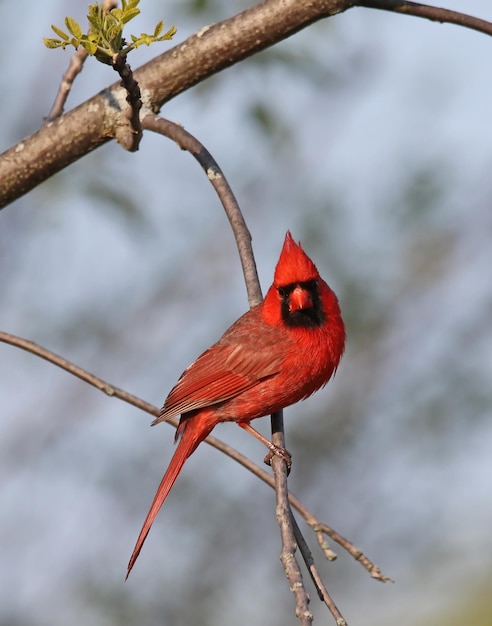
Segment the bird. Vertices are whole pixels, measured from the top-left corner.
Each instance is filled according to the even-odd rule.
[[[327,383],[336,371],[345,348],[346,333],[338,300],[334,292],[321,277],[313,261],[287,231],[272,283],[263,301],[249,310],[227,329],[219,340],[199,356],[183,373],[167,397],[158,417],[152,422],[152,426],[180,414],[175,440],[177,447],[157,491],[142,527],[128,565],[126,577],[130,574],[153,523],[187,459],[219,422],[234,422],[266,444],[273,453],[283,456],[284,450],[271,443],[249,424],[254,419],[271,414],[308,397]]]

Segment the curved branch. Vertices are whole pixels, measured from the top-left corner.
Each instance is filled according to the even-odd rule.
[[[218,195],[232,228],[238,249],[246,284],[249,306],[252,307],[260,303],[262,299],[261,289],[251,243],[252,238],[233,192],[228,182],[218,164],[202,143],[180,125],[156,115],[151,114],[144,117],[142,124],[143,128],[162,134],[177,143],[180,148],[187,151],[198,161]]]
[[[49,362],[75,376],[111,397],[120,399],[153,416],[158,416],[160,412],[159,408],[109,383],[51,351],[31,341],[21,337],[0,331],[0,341],[26,351]],[[291,504],[300,514],[315,533],[325,534],[329,536],[351,555],[370,573],[372,577],[383,582],[390,580],[354,545],[320,520],[291,493],[287,495]],[[274,490],[275,487],[274,478],[267,472],[238,451],[213,436],[208,436],[205,442],[237,462]],[[165,421],[176,428],[178,424],[178,419],[171,419]],[[336,557],[332,552],[328,553],[324,550],[328,560],[332,560]]]
[[[448,23],[458,25],[467,28],[492,36],[492,23],[457,11],[404,0],[362,0],[356,3],[358,6],[383,10],[390,11],[427,19],[441,23]]]
[[[174,140],[181,148],[190,152],[201,165],[218,194],[230,223],[237,243],[245,277],[250,307],[257,305],[262,301],[261,291],[251,244],[251,237],[242,213],[231,189],[217,163],[203,145],[182,127],[156,115],[149,115],[144,118],[143,127],[158,132]],[[276,508],[281,537],[281,560],[296,601],[296,613],[302,625],[309,626],[312,622],[312,615],[308,609],[309,597],[303,583],[301,571],[295,555],[296,540],[292,523],[293,518],[288,498],[287,477],[288,470],[286,462],[277,457],[272,459],[277,504]],[[271,416],[272,442],[281,449],[285,448],[285,442],[282,410]]]

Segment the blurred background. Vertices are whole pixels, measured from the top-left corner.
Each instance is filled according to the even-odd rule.
[[[313,512],[361,547],[396,583],[380,585],[339,548],[339,560],[326,564],[309,529],[305,532],[330,591],[350,624],[417,626],[492,625],[492,383],[492,151],[490,62],[492,39],[466,29],[383,12],[355,9],[309,28],[272,49],[221,73],[167,104],[161,113],[182,124],[204,142],[225,170],[251,229],[263,290],[269,286],[286,229],[299,239],[339,297],[348,329],[347,351],[335,379],[313,398],[285,411],[288,447],[295,459],[289,487]],[[204,444],[189,461],[156,522],[129,580],[124,584],[126,566],[142,522],[173,450],[173,432],[167,425],[149,429],[150,416],[101,393],[42,360],[7,345],[0,345],[0,625],[124,625],[295,624],[294,602],[281,569],[273,492],[239,467]],[[196,162],[166,139],[146,133],[139,152],[131,155],[113,143],[95,151],[0,213],[0,328],[40,343],[108,381],[159,406],[183,369],[248,307],[234,240],[215,194]],[[28,6],[0,1],[2,48],[0,150],[5,149],[38,129],[50,108],[70,52],[46,50],[41,41],[67,14],[83,22],[87,6],[84,0],[48,0]],[[130,24],[129,33],[151,32],[158,19],[177,24],[176,44],[206,24],[231,16],[253,2],[142,0],[143,15]],[[73,107],[116,80],[110,69],[89,59],[66,106]],[[261,464],[264,448],[230,423],[214,432]],[[444,5],[492,20],[490,0],[446,1]],[[131,54],[134,68],[169,48],[167,42]],[[332,623],[306,577],[316,623]],[[255,425],[268,435],[269,419]]]

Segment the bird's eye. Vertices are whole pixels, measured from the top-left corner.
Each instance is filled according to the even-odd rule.
[[[281,287],[278,287],[277,289],[278,293],[281,298],[285,298],[287,295],[287,293],[285,289]]]

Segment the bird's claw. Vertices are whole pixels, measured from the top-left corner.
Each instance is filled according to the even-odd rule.
[[[271,447],[268,452],[264,459],[264,463],[271,466],[271,459],[276,456],[284,460],[286,464],[287,468],[287,475],[289,475],[291,470],[292,462],[292,455],[284,448],[271,444]]]

